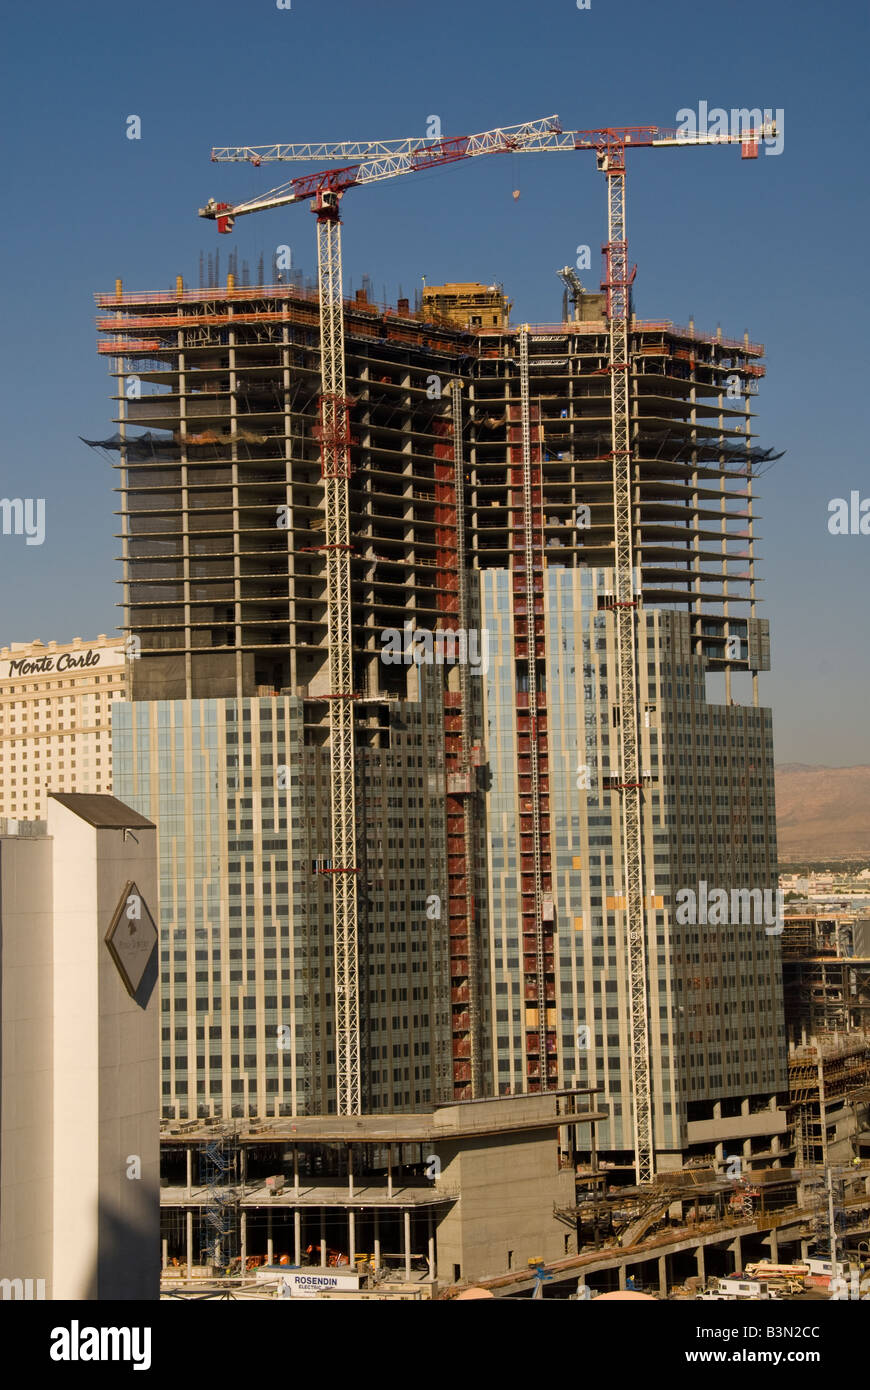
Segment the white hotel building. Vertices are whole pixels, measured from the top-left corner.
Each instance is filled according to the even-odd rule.
[[[0,817],[32,820],[45,818],[48,792],[106,793],[112,791],[111,703],[126,698],[127,686],[124,638],[101,635],[93,642],[76,638],[70,643],[14,643],[0,650]]]

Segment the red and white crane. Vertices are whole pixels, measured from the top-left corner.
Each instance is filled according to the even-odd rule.
[[[212,161],[251,163],[351,158],[354,163],[295,178],[261,196],[235,205],[210,199],[199,215],[216,220],[219,232],[230,233],[236,217],[309,200],[317,219],[321,341],[321,458],[326,497],[325,540],[329,633],[332,812],[332,856],[336,983],[337,1113],[356,1114],[361,1110],[353,709],[348,494],[350,467],[349,403],[346,395],[339,203],[349,189],[487,154],[592,151],[608,182],[608,215],[604,289],[608,322],[614,500],[614,608],[616,628],[623,884],[631,1010],[633,1121],[637,1183],[650,1182],[655,1170],[650,1078],[646,925],[644,895],[636,635],[636,596],[633,561],[633,495],[629,375],[630,288],[636,269],[629,268],[625,213],[626,150],[740,143],[743,158],[757,157],[759,141],[777,135],[772,121],[732,134],[693,133],[654,126],[617,127],[565,132],[555,116],[467,136],[376,141],[214,147]],[[543,941],[541,882],[536,883],[536,938]],[[538,950],[538,1016],[543,1019],[547,1008]],[[531,446],[524,430],[523,476],[531,476]]]

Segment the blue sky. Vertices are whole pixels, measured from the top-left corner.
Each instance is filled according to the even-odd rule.
[[[758,399],[760,441],[788,453],[758,484],[763,613],[771,619],[774,671],[762,679],[762,699],[774,706],[777,760],[838,765],[870,762],[867,712],[869,536],[830,536],[826,525],[830,498],[870,494],[866,463],[867,409],[865,108],[868,12],[857,0],[818,8],[775,0],[754,8],[595,0],[582,12],[573,0],[443,0],[436,4],[389,0],[294,0],[286,11],[270,0],[198,0],[130,6],[96,0],[77,7],[52,0],[6,13],[1,107],[5,165],[2,496],[46,498],[46,542],[0,535],[1,642],[113,632],[118,594],[112,470],[78,439],[112,433],[107,366],[96,356],[93,293],[122,277],[127,289],[165,288],[178,273],[197,284],[200,252],[217,248],[215,228],[195,215],[209,195],[237,199],[267,189],[291,172],[286,166],[217,166],[208,161],[212,144],[422,135],[432,114],[451,136],[557,113],[566,127],[674,123],[681,107],[782,107],[784,152],[745,162],[730,148],[639,152],[629,161],[628,224],[638,314],[672,319],[766,343],[769,374]],[[370,274],[376,296],[414,293],[422,278],[501,280],[514,300],[514,321],[551,321],[559,315],[561,288],[554,271],[591,244],[595,279],[605,231],[605,192],[591,155],[498,156],[361,191],[345,200],[345,281]],[[305,273],[314,271],[314,220],[300,207],[242,220],[220,248],[252,263],[286,242]],[[127,116],[141,117],[141,140],[127,140]]]

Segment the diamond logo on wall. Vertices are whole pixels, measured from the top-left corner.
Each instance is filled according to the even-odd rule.
[[[134,882],[128,882],[121,896],[105,938],[110,953],[127,991],[133,998],[137,993],[158,940],[158,931],[145,901]]]

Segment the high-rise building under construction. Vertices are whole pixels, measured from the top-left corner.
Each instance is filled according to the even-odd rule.
[[[622,881],[610,383],[604,301],[577,290],[572,318],[540,327],[474,323],[466,286],[430,287],[422,310],[376,308],[363,293],[345,305],[347,391],[351,400],[350,553],[357,852],[359,1059],[363,1111],[384,1112],[520,1091],[595,1085],[611,1118],[598,1131],[599,1150],[627,1160],[632,1148],[631,1016]],[[317,297],[297,284],[162,292],[99,294],[101,352],[114,359],[120,432],[100,443],[118,454],[126,632],[136,637],[131,700],[115,708],[115,792],[160,827],[165,1114],[172,1117],[320,1114],[336,1109],[336,1003],[330,826],[330,676]],[[771,714],[759,704],[758,673],[769,668],[768,626],[757,614],[752,480],[765,453],[754,444],[751,404],[763,370],[761,346],[669,323],[631,320],[630,372],[648,1034],[655,1154],[662,1167],[739,1137],[749,1157],[776,1143],[760,1122],[740,1129],[740,1116],[760,1113],[786,1085],[777,925],[677,908],[719,892],[745,901],[777,886]]]

